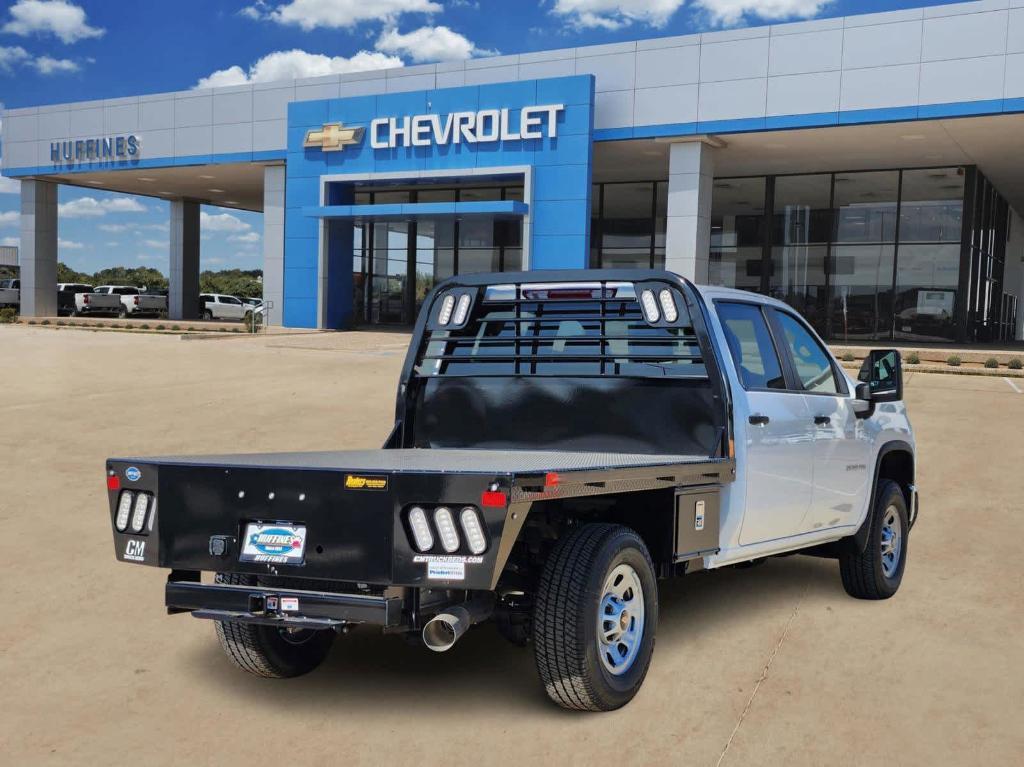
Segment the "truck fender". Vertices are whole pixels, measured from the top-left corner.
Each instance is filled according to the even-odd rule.
[[[914,449],[910,444],[902,440],[893,440],[883,444],[879,450],[875,460],[874,476],[868,501],[868,510],[862,523],[854,535],[847,539],[844,543],[852,548],[855,553],[863,553],[867,545],[870,531],[871,511],[881,474],[881,467],[886,456],[893,453],[901,452],[909,456],[912,469],[914,468]],[[907,493],[907,484],[913,484],[913,474],[907,483],[894,478]],[[907,503],[909,508],[911,500],[908,496]]]

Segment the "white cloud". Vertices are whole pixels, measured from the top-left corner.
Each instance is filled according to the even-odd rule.
[[[200,211],[200,229],[209,232],[244,232],[250,230],[250,225],[237,217],[228,213],[216,214],[210,214],[204,211]]]
[[[82,249],[85,247],[83,243],[59,238],[58,241],[58,250],[75,250]]]
[[[10,72],[16,64],[20,64],[31,58],[29,53],[23,48],[19,46],[0,46],[0,71]]]
[[[157,248],[167,248],[169,244],[167,241],[164,241],[152,239],[146,239],[142,241],[142,244],[148,247]]]
[[[713,22],[724,25],[731,25],[741,22],[744,16],[748,16],[771,20],[794,18],[811,18],[816,16],[834,0],[696,0],[695,5],[705,10],[710,16]]]
[[[0,246],[8,246],[19,247],[20,243],[20,237],[8,236],[0,239]]]
[[[640,24],[653,27],[663,27],[676,12],[686,4],[686,0],[556,0],[551,13],[567,18],[576,27],[614,30],[635,24]],[[721,25],[731,25],[741,22],[745,16],[773,20],[798,17],[807,18],[815,16],[834,0],[694,0],[693,7],[707,13],[713,23]]]
[[[20,194],[20,181],[10,178],[0,176],[0,194]]]
[[[306,31],[322,27],[331,29],[350,28],[362,22],[383,20],[392,21],[407,13],[437,13],[443,10],[441,4],[432,0],[349,0],[291,0],[271,9],[267,2],[258,1],[255,5],[243,9],[242,13],[248,17],[269,20],[285,25],[295,25]]]
[[[402,59],[376,52],[360,51],[350,57],[315,54],[297,49],[286,51],[276,51],[260,58],[246,70],[238,65],[216,71],[198,81],[195,88],[205,88],[321,76],[350,72],[399,67],[403,65]]]
[[[44,55],[37,58],[32,62],[32,66],[41,74],[48,75],[60,72],[74,72],[79,70],[79,65],[71,59],[57,59]]]
[[[133,227],[131,225],[123,224],[100,224],[97,228],[103,231],[111,233],[118,233],[127,231]]]
[[[145,212],[146,208],[133,198],[125,197],[118,197],[100,200],[90,197],[83,197],[58,205],[58,215],[70,218],[95,217],[104,216],[108,213],[126,213]]]
[[[568,18],[571,23],[580,27],[614,30],[637,23],[655,27],[664,26],[672,15],[684,4],[686,0],[556,0],[551,13]]]
[[[32,34],[52,34],[68,45],[82,39],[99,37],[106,33],[104,29],[90,26],[87,22],[85,11],[79,6],[65,0],[18,0],[10,9],[11,20],[4,25],[3,31],[22,36],[28,36]]]
[[[233,242],[250,243],[255,243],[260,241],[261,237],[259,233],[252,231],[243,234],[230,236],[228,239]]]
[[[425,26],[404,34],[399,32],[394,28],[388,28],[383,30],[375,45],[378,51],[395,54],[404,54],[416,62],[460,60],[469,58],[474,55],[493,55],[497,52],[479,49],[469,39],[445,26]]]
[[[18,211],[5,211],[0,213],[0,226],[10,226],[15,224],[19,221],[20,215]]]

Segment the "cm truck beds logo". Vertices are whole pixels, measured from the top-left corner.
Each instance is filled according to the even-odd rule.
[[[388,478],[384,476],[369,476],[348,474],[345,478],[345,486],[347,489],[368,490],[387,490]]]
[[[126,543],[124,554],[124,559],[133,561],[144,562],[145,541],[133,539],[129,539]]]

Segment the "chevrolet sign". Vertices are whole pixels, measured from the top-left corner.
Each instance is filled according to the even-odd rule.
[[[319,148],[326,152],[341,151],[346,146],[359,144],[362,140],[365,131],[363,127],[351,128],[345,128],[342,123],[326,123],[319,129],[312,129],[307,131],[303,144],[304,148]]]
[[[552,138],[557,137],[557,115],[565,109],[563,104],[524,107],[519,111],[518,130],[513,130],[509,108],[449,113],[446,117],[436,114],[423,114],[414,116],[379,118],[372,120],[370,126],[370,142],[373,149],[385,149],[406,146],[422,147],[434,145],[486,143],[509,140]]]

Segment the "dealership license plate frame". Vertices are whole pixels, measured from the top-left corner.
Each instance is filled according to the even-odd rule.
[[[245,524],[239,558],[240,562],[267,564],[304,565],[307,532],[307,525],[288,522],[249,521]],[[286,546],[283,540],[280,546],[273,546],[266,543],[260,545],[256,537],[260,535],[290,535],[292,540]],[[299,545],[295,547],[295,540]]]

